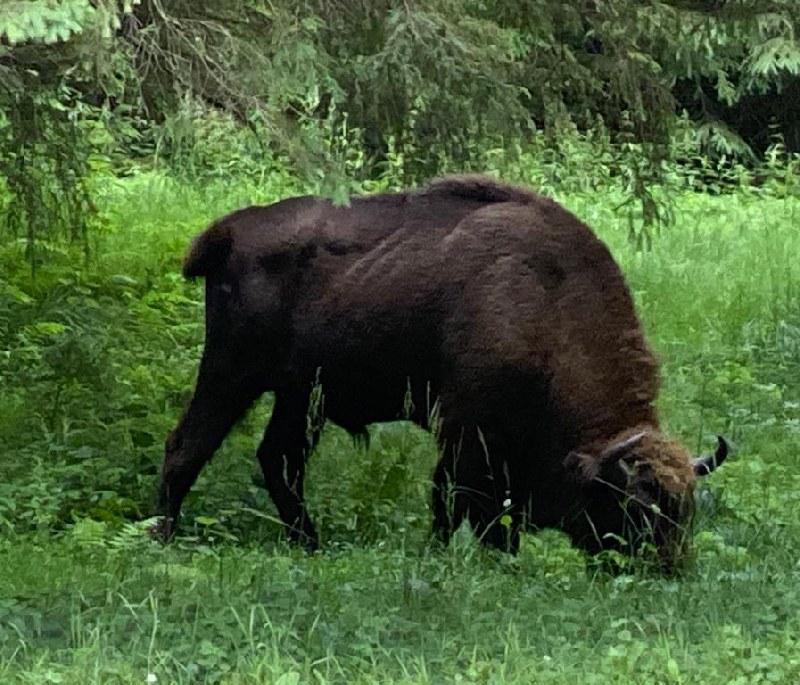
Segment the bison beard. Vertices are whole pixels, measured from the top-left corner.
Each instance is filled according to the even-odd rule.
[[[684,448],[662,435],[654,408],[658,387],[657,364],[647,345],[623,276],[606,247],[574,216],[550,199],[476,175],[441,179],[418,191],[355,198],[347,209],[311,195],[238,211],[215,222],[193,241],[184,265],[185,276],[206,278],[206,338],[196,389],[185,415],[167,439],[159,500],[162,517],[156,532],[168,538],[177,523],[182,500],[232,426],[264,391],[275,391],[274,410],[257,453],[267,487],[291,538],[314,549],[319,540],[304,505],[304,465],[326,418],[359,436],[369,423],[407,418],[436,433],[441,455],[433,476],[433,533],[444,544],[465,519],[485,544],[515,552],[522,528],[558,527],[590,554],[611,548],[634,552],[645,540],[654,544],[666,569],[680,556],[692,516],[692,491],[696,478],[712,471],[728,454],[722,438],[715,456],[692,460]],[[312,394],[321,388],[325,401],[312,408]]]

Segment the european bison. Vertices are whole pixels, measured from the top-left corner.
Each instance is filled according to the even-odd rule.
[[[727,446],[721,438],[715,455],[693,460],[684,448],[661,433],[653,404],[658,390],[657,364],[646,343],[624,278],[607,249],[580,220],[552,200],[480,175],[444,178],[416,191],[357,197],[345,209],[316,196],[292,198],[267,206],[242,209],[221,218],[194,239],[183,266],[184,276],[206,278],[206,338],[196,389],[184,417],[167,439],[160,496],[160,535],[172,534],[184,496],[235,422],[264,391],[275,391],[274,410],[257,453],[267,487],[291,539],[316,548],[318,536],[303,503],[304,462],[318,439],[322,421],[309,421],[313,388],[320,386],[323,399],[315,411],[357,436],[371,423],[407,418],[436,433],[441,453],[433,478],[433,532],[444,544],[465,518],[485,544],[516,551],[521,528],[557,527],[590,554],[608,548],[637,549],[645,539],[653,541],[667,568],[678,554],[692,515],[692,491],[696,478],[709,472],[727,456]]]

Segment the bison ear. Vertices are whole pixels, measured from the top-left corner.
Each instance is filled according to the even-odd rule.
[[[627,487],[630,481],[636,474],[636,468],[623,457],[604,461],[597,456],[577,451],[573,451],[568,454],[563,463],[566,470],[577,483],[584,485],[588,485],[592,483],[604,483],[619,489],[623,489]]]
[[[563,465],[569,475],[577,482],[583,484],[587,484],[593,481],[599,473],[599,464],[596,457],[586,453],[578,451],[571,451],[563,461]]]

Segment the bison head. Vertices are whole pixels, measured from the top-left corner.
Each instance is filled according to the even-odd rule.
[[[728,453],[728,443],[720,436],[716,453],[692,459],[683,447],[654,430],[637,430],[624,433],[612,439],[595,451],[575,451],[568,455],[564,465],[575,475],[581,494],[578,505],[566,523],[566,530],[576,544],[592,554],[607,550],[615,550],[635,557],[645,548],[655,549],[661,570],[671,573],[686,555],[694,509],[693,490],[696,479],[708,474],[724,461]]]

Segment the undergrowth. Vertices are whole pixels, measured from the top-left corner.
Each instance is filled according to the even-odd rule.
[[[679,579],[594,574],[560,534],[525,535],[519,558],[484,552],[464,533],[446,553],[428,549],[430,478],[436,454],[431,437],[405,423],[373,427],[368,449],[331,426],[311,461],[307,481],[309,507],[321,533],[323,552],[309,556],[285,544],[270,501],[255,481],[254,451],[271,407],[267,396],[236,429],[186,499],[183,537],[164,549],[144,536],[165,438],[189,396],[202,343],[202,287],[179,278],[180,259],[189,237],[221,213],[250,202],[267,202],[304,191],[290,176],[277,172],[256,182],[184,186],[152,172],[106,183],[98,203],[107,228],[93,237],[92,257],[44,242],[46,258],[33,278],[20,241],[0,246],[0,683],[193,682],[243,683],[360,682],[562,683],[800,682],[800,521],[800,478],[796,469],[800,429],[800,238],[796,231],[800,201],[791,195],[747,186],[722,195],[683,192],[674,198],[674,226],[655,235],[650,252],[632,248],[622,192],[589,186],[546,187],[606,239],[626,273],[651,341],[663,363],[662,413],[667,429],[698,450],[713,447],[716,432],[730,436],[738,450],[699,491],[693,566]]]

